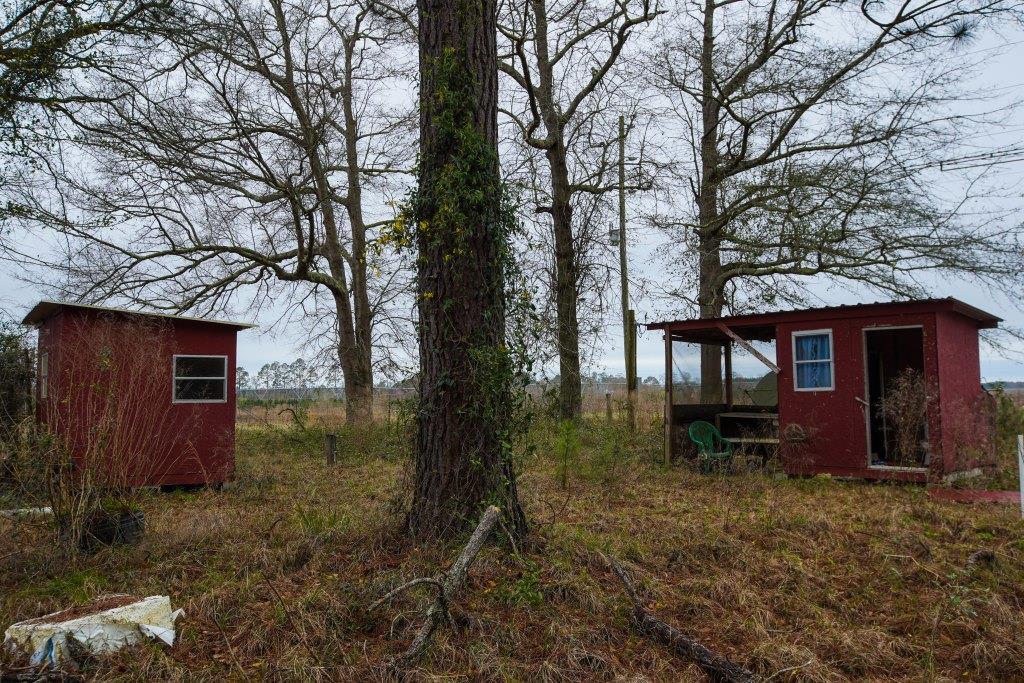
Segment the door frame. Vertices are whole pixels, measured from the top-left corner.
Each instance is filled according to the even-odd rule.
[[[863,390],[863,398],[858,401],[862,406],[862,412],[864,416],[865,428],[866,464],[869,469],[892,471],[915,472],[928,472],[928,464],[921,467],[898,466],[888,465],[872,465],[871,415],[867,339],[868,332],[873,332],[908,329],[920,329],[922,345],[921,350],[923,367],[926,361],[924,350],[925,324],[911,324],[909,325],[884,325],[868,326],[861,328],[862,344]],[[926,419],[925,433],[930,439],[928,424]]]

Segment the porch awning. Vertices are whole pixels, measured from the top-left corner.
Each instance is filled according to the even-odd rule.
[[[671,327],[671,338],[676,341],[707,344],[726,344],[734,339],[725,330],[719,318],[698,321],[705,324],[689,325],[681,328]],[[731,323],[727,327],[746,341],[773,341],[776,337],[776,330],[775,325],[746,325]],[[685,321],[690,324],[697,321]]]

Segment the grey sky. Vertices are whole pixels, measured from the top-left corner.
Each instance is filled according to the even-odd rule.
[[[994,108],[1024,98],[1024,35],[1016,31],[1000,36],[989,36],[969,47],[965,52],[984,61],[985,68],[972,86],[991,94],[994,99],[985,106]],[[259,330],[245,332],[239,336],[239,363],[252,371],[269,362],[294,359],[300,353],[296,343],[299,336],[294,330],[272,325],[277,316],[274,311],[266,311],[253,321],[264,326]],[[1024,329],[1024,301],[1008,301],[974,285],[946,280],[930,282],[934,296],[953,296],[1003,317],[1009,326]],[[1024,350],[1024,343],[1004,336],[1002,340],[1009,349],[1008,354],[987,344],[982,345],[982,376],[984,380],[1024,380]],[[1005,121],[970,140],[971,149],[951,150],[950,156],[1009,148],[1024,143],[1024,110],[1008,113]],[[45,292],[19,281],[18,265],[0,261],[0,307],[20,318]],[[657,262],[651,256],[655,243],[662,238],[637,230],[630,235],[630,261],[632,272],[639,277],[659,278]],[[620,372],[623,366],[621,334],[617,325],[611,324],[597,347],[590,370]],[[663,347],[659,333],[640,333],[638,347],[638,373],[642,376],[662,376],[664,372]],[[880,296],[812,281],[808,285],[812,296],[822,305],[847,304],[878,300]],[[1024,215],[1024,160],[998,167],[993,173],[1002,185],[1011,187],[1011,206],[1020,216]],[[633,300],[639,322],[675,317],[666,303]],[[736,372],[747,374],[762,374],[760,365],[751,359],[737,359]],[[21,248],[34,246],[22,242]]]

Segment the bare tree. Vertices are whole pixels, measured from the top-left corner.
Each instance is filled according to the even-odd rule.
[[[410,27],[406,18],[375,0],[273,0],[257,5],[238,0],[201,0],[190,4],[180,23],[162,30],[159,43],[131,55],[123,69],[105,83],[108,102],[74,118],[84,135],[65,159],[86,153],[91,159],[84,181],[61,170],[64,206],[34,215],[55,224],[69,238],[68,289],[85,299],[126,298],[137,303],[177,310],[218,310],[240,296],[271,304],[286,296],[294,305],[321,312],[324,297],[330,307],[337,357],[346,385],[346,416],[349,421],[372,419],[373,325],[380,312],[403,286],[402,272],[387,245],[375,241],[393,213],[383,200],[401,189],[401,178],[411,165],[409,113],[404,55]]]
[[[58,112],[83,100],[83,94],[64,88],[69,80],[85,71],[105,68],[111,64],[109,49],[130,36],[145,36],[161,19],[171,14],[170,0],[121,0],[117,2],[103,2],[96,0],[16,0],[4,3],[4,17],[0,22],[0,128],[5,144],[15,141],[36,123],[22,118],[26,109]]]
[[[0,20],[0,247],[5,243],[4,236],[32,205],[32,190],[35,183],[34,171],[40,160],[63,137],[62,123],[84,103],[97,98],[80,90],[75,83],[91,74],[104,71],[114,65],[119,47],[144,42],[152,30],[172,13],[170,0],[120,0],[113,2],[94,0],[8,0],[2,4],[3,16]]]
[[[799,278],[817,275],[861,283],[899,295],[921,290],[913,276],[924,269],[971,275],[1000,285],[1020,282],[1019,235],[1005,235],[1005,226],[963,220],[963,203],[949,200],[928,172],[972,123],[971,117],[953,114],[949,105],[964,96],[959,84],[970,66],[956,47],[992,17],[1020,18],[1018,0],[906,0],[852,4],[834,0],[698,0],[681,3],[674,30],[653,57],[654,83],[667,95],[679,123],[678,179],[690,189],[682,211],[654,219],[685,244],[693,258],[681,258],[677,248],[670,251],[687,284],[695,279],[693,301],[702,318],[720,316],[728,305],[735,309],[799,296]],[[702,390],[707,398],[721,394],[721,349],[708,346],[702,355]]]
[[[528,164],[538,213],[550,214],[554,261],[553,291],[556,308],[556,343],[559,360],[561,415],[568,419],[580,416],[581,403],[579,302],[585,290],[600,291],[597,287],[586,287],[594,273],[587,271],[588,249],[607,233],[601,228],[599,198],[617,187],[614,166],[617,137],[615,109],[627,114],[630,107],[619,100],[627,78],[613,71],[635,31],[653,21],[661,12],[652,0],[615,0],[607,3],[584,0],[532,0],[522,3],[506,2],[502,5],[499,31],[505,40],[499,68],[517,87],[502,109],[518,130],[521,143],[544,154],[547,169],[539,169],[535,161]]]

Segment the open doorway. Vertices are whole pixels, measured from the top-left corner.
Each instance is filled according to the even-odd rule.
[[[927,431],[927,395],[924,370],[923,328],[919,327],[864,329],[864,339],[867,400],[866,404],[868,440],[869,465],[876,467],[924,467],[928,466]]]

